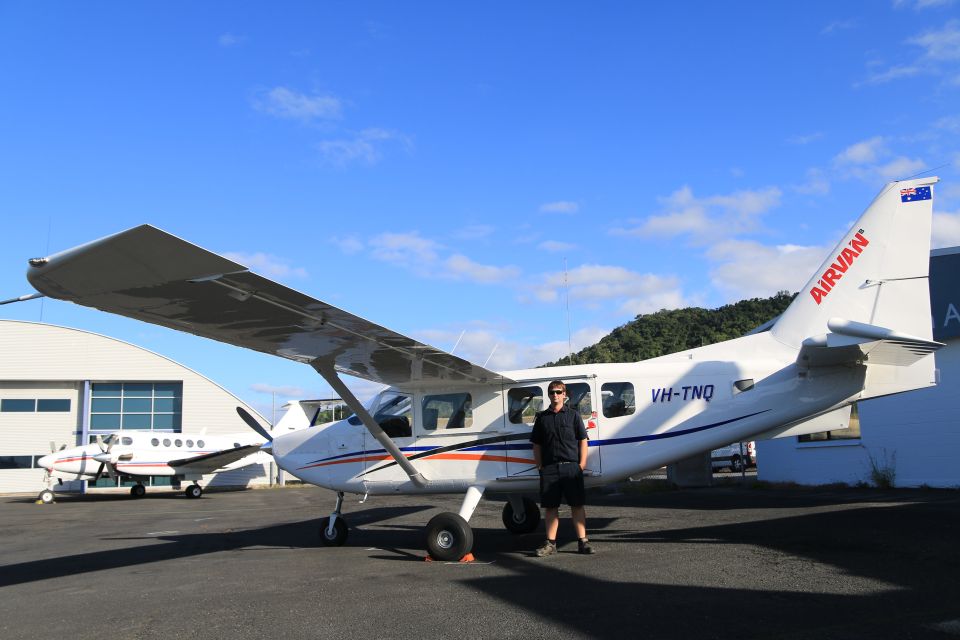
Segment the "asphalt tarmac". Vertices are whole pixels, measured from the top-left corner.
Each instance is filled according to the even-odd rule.
[[[37,505],[27,498],[0,497],[0,638],[282,638],[755,638],[960,638],[960,492],[948,491],[717,487],[711,489],[645,492],[633,484],[622,495],[590,494],[588,527],[598,555],[578,556],[567,517],[561,523],[561,554],[543,560],[530,556],[544,534],[511,535],[501,527],[501,503],[482,501],[473,518],[475,563],[424,562],[422,526],[437,512],[459,509],[455,496],[371,497],[364,505],[348,498],[343,510],[352,528],[345,547],[321,547],[316,531],[335,500],[330,491],[305,487],[205,494],[201,500],[187,500],[180,494],[154,494],[140,500],[114,496],[60,498],[55,505]]]

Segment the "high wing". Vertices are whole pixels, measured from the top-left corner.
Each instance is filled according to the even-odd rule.
[[[337,371],[392,386],[425,381],[435,384],[510,382],[499,374],[388,329],[248,271],[246,267],[149,225],[142,225],[46,258],[31,260],[27,278],[42,294],[223,342],[310,364],[319,371]]]
[[[246,445],[218,452],[192,457],[168,461],[168,465],[172,467],[198,473],[211,473],[223,467],[259,451],[261,445]]]
[[[831,318],[828,322],[829,333],[806,339],[802,344],[797,361],[802,366],[809,367],[832,366],[861,362],[897,366],[909,366],[945,345],[942,343],[894,331],[883,327],[836,318]]]

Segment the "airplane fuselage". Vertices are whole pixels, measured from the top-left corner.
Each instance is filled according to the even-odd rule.
[[[409,430],[397,429],[390,437],[429,482],[418,488],[355,418],[275,438],[271,451],[282,468],[310,483],[340,491],[369,494],[462,492],[471,485],[498,492],[527,492],[536,490],[538,478],[529,437],[536,411],[547,405],[546,387],[552,379],[562,379],[588,430],[589,450],[586,478],[587,486],[605,484],[660,467],[675,460],[706,451],[815,416],[852,402],[863,389],[864,367],[847,366],[808,371],[796,365],[797,352],[764,333],[638,363],[569,366],[504,372],[516,384],[491,386],[473,385],[388,389],[372,402],[371,413],[392,402],[397,411],[376,416],[382,422],[402,416],[409,422]],[[470,411],[466,420],[449,415],[445,425],[432,407],[454,406],[466,396]]]

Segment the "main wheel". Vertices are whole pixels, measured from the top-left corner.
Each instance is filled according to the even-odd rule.
[[[446,512],[434,516],[428,523],[426,529],[426,545],[429,555],[436,560],[447,561],[458,561],[471,551],[473,543],[473,532],[469,525],[462,517],[454,513]]]
[[[743,467],[741,458],[739,456],[735,456],[731,462],[731,472],[738,473],[742,471]]]
[[[512,503],[508,501],[505,505],[502,512],[502,521],[508,531],[515,534],[524,534],[532,532],[536,529],[540,521],[541,517],[540,509],[535,501],[529,498],[523,497],[523,513],[521,514],[515,511]]]
[[[187,498],[193,499],[200,498],[203,493],[202,489],[199,485],[195,484],[190,484],[184,492],[184,493]]]
[[[136,484],[131,487],[130,491],[130,495],[135,498],[141,498],[145,496],[146,490],[144,486],[140,484]]]
[[[334,522],[333,535],[328,532],[329,522],[329,518],[324,519],[320,532],[321,543],[325,546],[340,546],[344,544],[347,538],[349,529],[348,525],[343,517],[338,516]]]
[[[38,499],[41,503],[45,504],[49,504],[54,502],[55,498],[54,493],[52,490],[47,489],[40,492]]]

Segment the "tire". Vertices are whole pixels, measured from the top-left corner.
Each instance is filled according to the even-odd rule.
[[[55,496],[53,491],[48,489],[40,492],[38,499],[41,503],[46,504],[52,504],[55,500]]]
[[[348,536],[349,527],[347,523],[343,518],[338,516],[334,523],[334,535],[330,536],[327,531],[329,523],[329,518],[324,519],[319,533],[321,542],[324,546],[342,546],[345,542]]]
[[[144,497],[146,493],[146,488],[142,485],[138,484],[132,486],[130,490],[130,495],[134,498],[140,498]]]
[[[502,521],[507,530],[517,535],[530,533],[534,531],[539,524],[541,517],[539,506],[534,500],[524,497],[523,502],[524,512],[523,516],[518,518],[513,508],[512,503],[508,501],[504,506],[502,513]]]
[[[462,517],[454,513],[446,512],[434,516],[428,523],[426,529],[426,546],[429,554],[434,560],[449,561],[458,561],[471,551],[473,544],[473,532],[469,525]]]
[[[742,460],[739,456],[735,456],[731,461],[731,465],[730,466],[731,472],[738,473],[743,470]]]
[[[202,489],[198,484],[193,484],[188,486],[184,493],[187,498],[192,499],[196,499],[201,497],[203,493]]]

